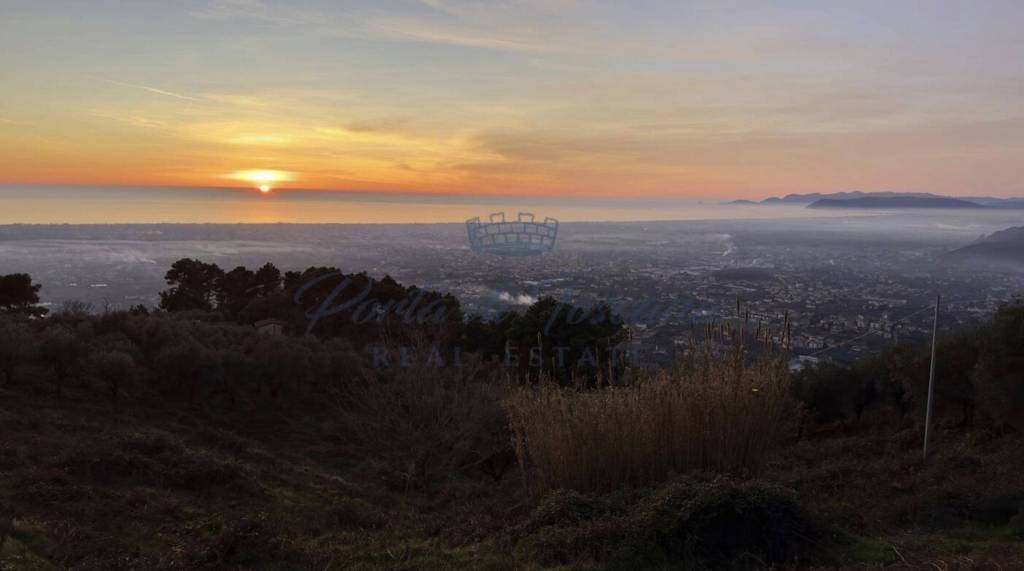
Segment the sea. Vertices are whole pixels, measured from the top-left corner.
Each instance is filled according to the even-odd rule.
[[[503,212],[510,218],[521,212],[534,214],[538,219],[549,217],[565,222],[612,222],[635,221],[818,218],[850,216],[850,211],[827,211],[806,209],[804,205],[777,205],[729,204],[724,202],[635,198],[604,198],[425,194],[278,189],[263,194],[257,189],[216,188],[120,187],[0,185],[0,224],[66,224],[229,223],[396,224],[421,223],[459,223],[475,217],[487,218],[492,213]]]

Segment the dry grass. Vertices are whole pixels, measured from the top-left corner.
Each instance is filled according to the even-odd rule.
[[[787,370],[781,362],[766,362],[753,366],[745,366],[740,355],[717,357],[703,352],[671,371],[657,372],[624,386],[612,386],[584,391],[547,384],[516,390],[507,401],[514,441],[528,481],[535,491],[563,488],[585,491],[605,491],[627,486],[640,486],[665,479],[669,474],[699,471],[747,475],[757,471],[791,428],[795,410],[787,392]]]

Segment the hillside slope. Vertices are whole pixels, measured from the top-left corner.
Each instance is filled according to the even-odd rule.
[[[953,251],[949,255],[952,259],[1016,263],[1024,265],[1024,227],[1012,227],[981,238],[974,243],[968,245]]]
[[[448,505],[442,514],[431,507],[439,499],[394,494],[346,456],[343,445],[309,425],[280,417],[249,421],[192,410],[131,409],[113,417],[107,406],[72,396],[59,401],[47,396],[27,396],[0,389],[0,570],[101,569],[438,569],[483,567],[488,563],[474,549],[459,547],[439,530],[462,532],[474,524],[478,534],[501,527],[503,512],[477,497],[478,514],[466,515],[459,500],[444,498]]]

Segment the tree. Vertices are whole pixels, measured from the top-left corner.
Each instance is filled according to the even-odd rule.
[[[55,376],[55,386],[57,396],[61,396],[63,386],[66,380],[72,376],[79,363],[83,349],[83,344],[81,339],[75,331],[65,325],[51,326],[45,331],[40,344],[40,356],[45,363],[49,364]]]
[[[878,358],[881,362],[882,375],[879,381],[880,391],[882,399],[894,408],[901,421],[912,412],[914,403],[911,388],[916,372],[921,370],[918,352],[914,347],[907,345],[898,345],[883,352]]]
[[[271,399],[276,400],[284,388],[290,384],[297,388],[305,381],[310,371],[311,351],[300,343],[293,339],[279,337],[266,337],[258,339],[252,353],[256,365],[255,376],[267,389]]]
[[[975,414],[976,404],[976,388],[973,378],[973,372],[979,361],[979,349],[975,334],[967,333],[960,333],[942,338],[937,347],[938,362],[937,364],[935,394],[936,400],[960,411],[960,427],[966,428],[972,425]],[[921,400],[926,401],[926,391]]]
[[[118,410],[121,391],[125,385],[136,377],[136,365],[131,356],[121,351],[114,350],[112,351],[104,351],[94,354],[91,358],[91,365],[97,377],[106,383],[109,390],[112,406],[116,414]]]
[[[165,280],[171,287],[167,290],[160,292],[160,308],[169,311],[197,310],[208,311],[213,310],[213,305],[217,298],[219,281],[225,273],[217,265],[186,258],[175,262],[165,276]]]
[[[9,385],[14,382],[15,372],[29,357],[29,344],[32,332],[28,327],[13,320],[3,319],[0,323],[0,373],[3,385]]]
[[[626,339],[627,332],[621,319],[606,304],[587,308],[545,297],[530,306],[524,314],[512,313],[503,314],[495,332],[502,336],[502,358],[507,361],[513,359],[518,361],[520,375],[545,373],[565,381],[574,379],[593,382],[610,371],[616,376],[621,374],[625,364],[623,359],[615,360],[614,349]],[[504,355],[507,340],[510,352],[515,347],[516,356]],[[538,348],[538,338],[542,342]]]
[[[794,398],[804,404],[817,422],[824,423],[839,421],[844,422],[852,417],[859,422],[862,413],[875,402],[878,392],[874,380],[861,374],[856,369],[831,363],[825,362],[813,367],[807,368],[794,375],[791,388]]]
[[[279,292],[282,286],[282,275],[279,269],[271,263],[268,262],[256,271],[254,277],[254,284],[257,295],[266,296]]]
[[[251,359],[238,347],[232,347],[225,350],[220,356],[220,368],[222,372],[222,383],[213,393],[220,393],[226,396],[232,406],[236,404],[238,397],[242,392],[246,382],[256,375],[255,367]]]
[[[990,325],[980,333],[982,349],[978,364],[973,373],[973,381],[984,409],[997,423],[1011,426],[1019,430],[1024,430],[1024,304],[1017,303],[1001,307]]]
[[[937,416],[947,416],[958,412],[961,429],[970,426],[974,418],[977,400],[974,373],[979,360],[978,331],[972,330],[939,337],[937,347],[936,380],[934,388],[934,411]],[[929,345],[899,345],[887,350],[879,356],[887,374],[880,385],[883,397],[897,406],[901,413],[914,411],[923,418],[929,382],[930,352]]]
[[[217,291],[218,307],[232,317],[236,317],[241,311],[257,294],[257,288],[254,273],[243,266],[239,266],[225,274],[218,280]]]
[[[208,389],[212,389],[221,385],[223,371],[219,351],[204,348],[195,336],[188,336],[176,343],[163,346],[155,356],[154,365],[165,385],[173,393],[186,396],[190,402],[195,402],[197,397]]]
[[[30,274],[17,273],[0,276],[0,310],[11,312],[27,313],[31,315],[42,316],[48,311],[44,308],[35,306],[39,301],[38,293],[41,288],[40,284],[33,284]]]

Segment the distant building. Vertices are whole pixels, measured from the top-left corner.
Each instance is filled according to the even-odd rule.
[[[288,324],[286,321],[274,318],[259,320],[253,324],[259,334],[275,336],[283,335],[285,329]]]

